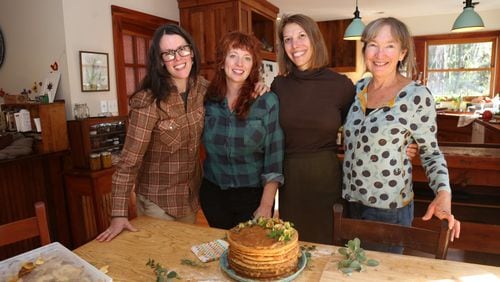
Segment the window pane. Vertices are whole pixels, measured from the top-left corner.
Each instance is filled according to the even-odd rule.
[[[124,57],[124,61],[126,64],[130,64],[134,63],[133,52],[132,37],[128,35],[123,35],[123,39]]]
[[[434,96],[485,96],[489,95],[490,87],[490,71],[463,71],[459,72],[430,72],[428,76],[427,86],[431,91]]]
[[[477,68],[488,68],[491,66],[492,50],[492,42],[480,42],[478,43],[455,44],[435,45],[429,45],[428,50],[428,70],[441,69]]]

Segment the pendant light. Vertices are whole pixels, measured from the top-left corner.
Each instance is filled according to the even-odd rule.
[[[361,39],[361,36],[363,31],[365,27],[364,23],[361,20],[360,13],[358,9],[358,0],[356,0],[356,9],[354,13],[354,17],[352,22],[349,25],[345,31],[343,40],[357,40]]]
[[[462,32],[478,30],[484,28],[484,24],[481,18],[474,10],[474,5],[479,4],[479,2],[472,2],[472,0],[465,0],[465,6],[462,12],[455,21],[452,28],[452,32]]]

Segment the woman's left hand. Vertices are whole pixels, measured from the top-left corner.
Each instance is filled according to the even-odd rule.
[[[439,191],[435,198],[429,205],[425,214],[422,218],[425,221],[431,219],[433,215],[440,219],[448,219],[448,227],[451,231],[451,236],[449,240],[453,242],[455,238],[459,239],[460,233],[460,222],[454,218],[454,216],[451,212],[451,193],[444,191]]]
[[[262,217],[271,218],[272,216],[272,206],[266,206],[260,205],[254,213],[254,218],[258,218],[262,216]]]
[[[264,94],[270,91],[270,89],[265,83],[261,82],[257,82],[255,85],[253,94],[253,98],[256,98],[263,95]]]

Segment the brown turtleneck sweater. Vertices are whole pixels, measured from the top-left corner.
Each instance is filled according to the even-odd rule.
[[[350,106],[354,99],[355,91],[353,83],[347,76],[336,73],[326,68],[303,71],[296,69],[286,76],[281,75],[275,78],[271,86],[271,90],[278,95],[280,102],[280,123],[285,135],[285,150],[286,154],[294,153],[315,152],[336,149],[336,141],[338,129],[344,121]]]

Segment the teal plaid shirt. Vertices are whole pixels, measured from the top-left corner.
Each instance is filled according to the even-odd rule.
[[[284,151],[284,136],[279,123],[279,110],[278,97],[271,92],[261,96],[252,104],[246,120],[240,120],[229,110],[226,98],[223,102],[206,101],[205,106],[205,123],[203,135],[203,140],[207,153],[207,157],[204,163],[204,177],[224,189],[242,187],[263,187],[267,182],[276,181],[283,185],[284,179],[282,166]]]

